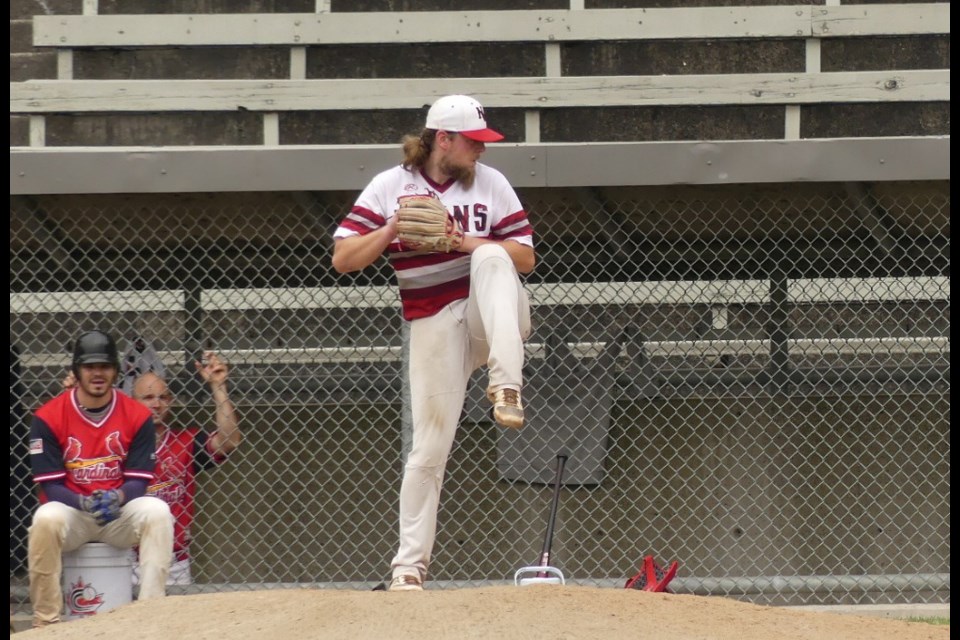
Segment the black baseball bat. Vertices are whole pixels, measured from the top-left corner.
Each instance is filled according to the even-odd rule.
[[[556,517],[558,508],[561,486],[561,481],[565,463],[568,455],[562,454],[557,455],[557,465],[554,483],[554,491],[548,523],[538,566],[546,567],[550,565],[550,557]],[[548,572],[539,572],[536,577],[545,578],[548,576]]]

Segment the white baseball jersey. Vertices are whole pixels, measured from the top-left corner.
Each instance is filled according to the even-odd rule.
[[[517,195],[503,174],[488,165],[476,163],[476,179],[468,190],[458,181],[452,180],[442,185],[436,183],[418,169],[406,170],[401,165],[378,174],[361,193],[351,210],[334,233],[334,239],[367,234],[385,225],[398,209],[398,197],[414,195],[435,195],[443,202],[447,209],[460,223],[465,235],[496,240],[511,240],[533,247],[533,231]],[[415,254],[395,240],[387,249],[389,259],[396,272],[404,319],[410,320],[431,316],[453,301],[467,298],[470,290],[470,255],[462,252]]]

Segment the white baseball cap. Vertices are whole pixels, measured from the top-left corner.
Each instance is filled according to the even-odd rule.
[[[505,137],[498,132],[488,127],[483,108],[478,101],[471,97],[463,95],[449,95],[436,100],[429,110],[426,120],[426,128],[460,133],[470,139],[482,142],[496,142],[501,140]]]

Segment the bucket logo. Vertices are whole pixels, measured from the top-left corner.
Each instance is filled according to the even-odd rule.
[[[84,584],[82,576],[78,576],[77,582],[70,585],[70,589],[67,595],[67,607],[72,615],[93,615],[104,603],[103,593],[98,593],[95,587],[90,584]]]

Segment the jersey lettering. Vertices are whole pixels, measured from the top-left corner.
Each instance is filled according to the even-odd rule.
[[[462,206],[458,205],[454,205],[452,215],[456,221],[460,224],[462,230],[466,233],[470,232],[469,211],[469,205]]]
[[[471,209],[471,205],[453,205],[453,217],[460,223],[461,227],[465,233],[473,232],[482,233],[487,230],[488,214],[487,216],[488,206],[482,203],[475,203],[472,207],[473,215],[470,214]]]
[[[83,446],[80,440],[73,437],[68,437],[68,445],[64,457],[64,465],[67,473],[78,486],[98,482],[122,479],[123,475],[122,465],[125,458],[126,451],[120,442],[120,431],[111,431],[104,440],[107,449],[111,455],[88,458],[83,458]],[[123,453],[118,454],[117,450]]]
[[[80,485],[103,481],[117,480],[122,478],[123,475],[120,466],[120,459],[112,457],[103,462],[97,462],[90,466],[79,466],[73,469],[71,465],[67,465],[67,469],[73,480],[76,484]]]
[[[487,213],[487,205],[478,202],[474,207],[474,214],[473,218],[475,221],[474,228],[478,231],[486,231],[488,218]]]

